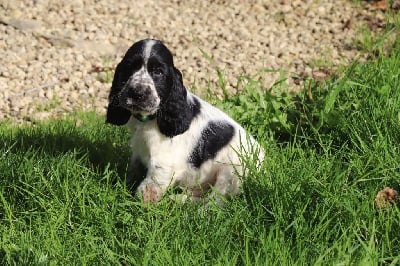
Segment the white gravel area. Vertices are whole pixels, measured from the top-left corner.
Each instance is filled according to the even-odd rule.
[[[348,0],[300,0],[288,1],[234,0],[230,1],[216,0],[199,1],[195,0],[136,1],[76,0],[61,1],[55,0],[0,0],[0,98],[0,121],[6,118],[12,118],[17,121],[39,120],[77,110],[95,110],[100,113],[104,113],[114,68],[132,43],[143,38],[160,38],[175,55],[175,64],[182,71],[186,85],[197,94],[202,94],[208,88],[218,93],[216,67],[220,68],[226,77],[228,90],[235,89],[237,78],[242,75],[260,76],[262,69],[284,70],[287,74],[289,89],[296,90],[302,85],[296,77],[323,76],[339,65],[347,64],[360,55],[353,40],[357,35],[361,24],[365,24],[366,18],[383,20],[383,15],[376,11],[367,10]],[[265,72],[262,77],[267,90],[278,77],[279,73]],[[210,62],[200,51],[205,52],[214,58],[215,63]]]

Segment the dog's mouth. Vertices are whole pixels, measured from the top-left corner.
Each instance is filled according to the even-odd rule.
[[[140,89],[124,88],[120,93],[117,98],[117,105],[129,111],[134,115],[143,115],[141,116],[151,115],[155,114],[159,108],[160,100],[156,95],[153,95],[152,91],[148,89]]]
[[[139,101],[135,101],[131,98],[127,98],[121,101],[120,102],[120,106],[126,109],[132,113],[133,114],[146,115],[150,115],[156,113],[158,109],[158,105],[156,100],[150,99],[143,100]]]
[[[124,108],[131,112],[132,116],[136,118],[138,120],[142,122],[146,122],[152,120],[157,117],[158,106],[153,107],[149,105],[146,105],[142,107],[138,106],[139,105],[130,104],[130,100],[129,98],[125,101],[127,101],[127,103]]]

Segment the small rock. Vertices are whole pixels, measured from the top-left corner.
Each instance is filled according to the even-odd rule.
[[[391,8],[394,10],[400,10],[400,0],[396,0],[392,2],[392,4]]]
[[[33,20],[23,19],[18,19],[14,18],[7,21],[6,22],[7,24],[16,28],[22,31],[28,31],[37,30],[41,28],[42,26],[41,22]]]
[[[46,120],[50,118],[52,114],[50,112],[44,111],[42,112],[36,112],[31,115],[33,120],[41,121]]]

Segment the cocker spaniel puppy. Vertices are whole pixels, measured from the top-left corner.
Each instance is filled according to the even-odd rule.
[[[225,197],[236,195],[240,191],[241,177],[243,170],[240,154],[244,152],[258,152],[258,157],[261,162],[264,155],[260,147],[253,138],[247,135],[244,129],[226,114],[187,91],[183,84],[181,72],[174,66],[172,54],[160,40],[146,39],[133,44],[126,53],[121,62],[117,65],[109,97],[106,122],[116,125],[122,125],[127,124],[131,131],[131,139],[132,155],[126,184],[133,186],[143,198],[144,202],[158,202],[170,187],[179,187],[194,201],[198,200],[207,194],[215,198],[219,195]]]

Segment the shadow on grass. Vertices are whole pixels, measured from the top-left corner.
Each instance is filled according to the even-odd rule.
[[[124,128],[118,128],[102,124],[90,124],[89,127],[84,126],[80,127],[76,126],[74,121],[63,121],[59,120],[49,122],[45,124],[33,127],[24,127],[13,129],[11,134],[7,133],[3,135],[4,139],[3,146],[10,152],[16,154],[25,154],[29,151],[32,151],[40,156],[56,158],[63,154],[74,152],[77,160],[86,157],[91,165],[87,166],[97,172],[102,172],[109,168],[115,170],[120,178],[124,179],[126,174],[130,153],[128,142],[129,135]]]

